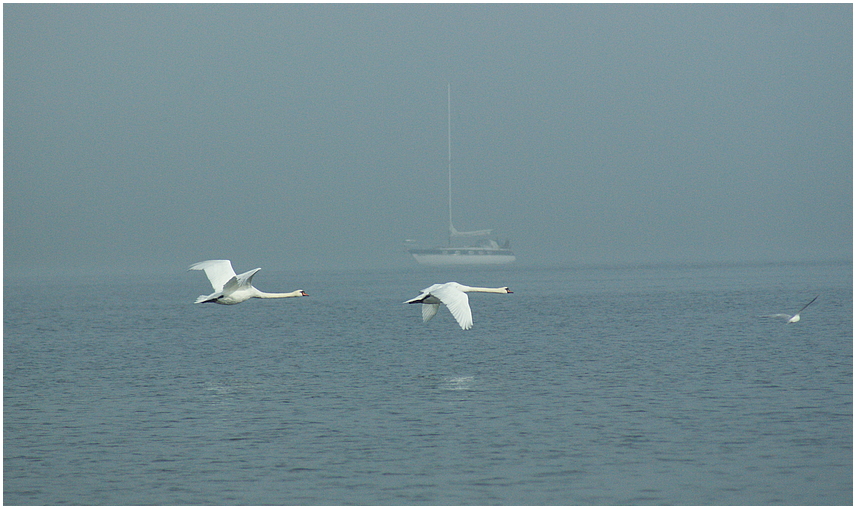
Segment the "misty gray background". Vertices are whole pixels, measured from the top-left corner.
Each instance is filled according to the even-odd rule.
[[[4,269],[5,275],[111,272],[176,274],[203,258],[231,258],[237,270],[349,269],[416,265],[404,251],[403,239],[417,239],[426,247],[446,243],[446,83],[451,83],[456,226],[459,230],[493,228],[499,240],[510,239],[520,265],[831,260],[850,260],[852,252],[852,5],[384,5],[4,5]]]

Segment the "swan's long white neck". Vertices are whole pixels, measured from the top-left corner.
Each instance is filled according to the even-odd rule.
[[[501,294],[509,293],[506,287],[493,288],[477,287],[472,287],[464,285],[460,285],[460,290],[464,292],[471,292],[494,293],[503,293]]]
[[[270,293],[258,291],[257,298],[280,298],[299,297],[305,295],[305,292],[302,290],[294,290],[296,291],[285,293]]]

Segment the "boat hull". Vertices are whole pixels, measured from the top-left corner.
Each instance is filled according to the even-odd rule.
[[[431,266],[464,265],[476,266],[493,265],[504,265],[512,262],[517,259],[510,249],[487,249],[475,247],[464,248],[409,249],[409,252],[418,263]]]

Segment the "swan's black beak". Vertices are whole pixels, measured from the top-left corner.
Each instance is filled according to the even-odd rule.
[[[308,296],[308,293],[304,292],[306,291],[300,290],[301,297],[302,296]]]
[[[508,294],[514,293],[507,287],[506,286],[506,290]]]

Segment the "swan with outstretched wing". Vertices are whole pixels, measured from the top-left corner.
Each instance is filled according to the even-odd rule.
[[[282,298],[308,296],[302,289],[286,293],[273,293],[261,292],[252,285],[252,278],[261,269],[257,268],[238,275],[234,272],[230,260],[208,260],[192,264],[188,270],[203,270],[211,283],[214,293],[207,295],[200,295],[194,303],[215,303],[228,305],[241,303],[252,298]]]
[[[467,294],[472,292],[509,294],[513,293],[508,287],[490,288],[465,286],[454,281],[442,284],[436,284],[422,290],[421,295],[404,302],[408,304],[422,303],[422,310],[423,322],[427,322],[436,315],[441,303],[446,306],[463,330],[469,330],[473,325],[473,320]]]

